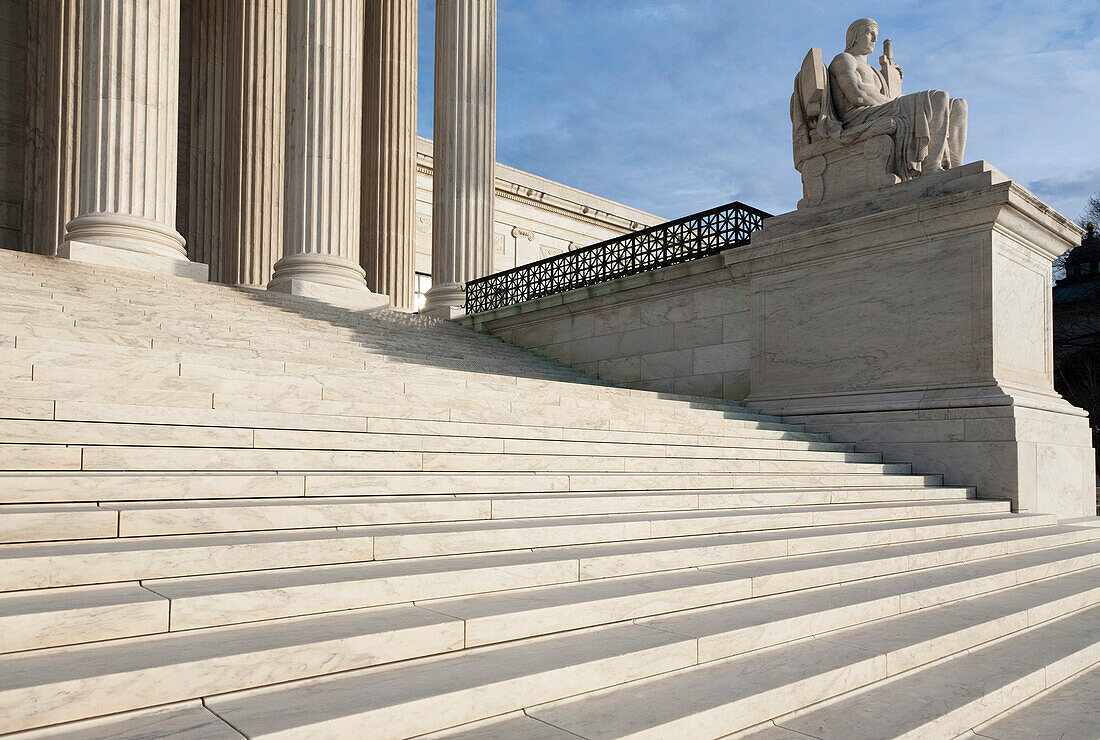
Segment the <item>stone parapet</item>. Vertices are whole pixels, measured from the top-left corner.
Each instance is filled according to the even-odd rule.
[[[1076,227],[987,163],[979,162],[898,186],[871,198],[800,211],[768,220],[747,248],[724,253],[724,264],[748,281],[751,311],[751,391],[747,400],[757,407],[914,463],[919,470],[943,472],[948,482],[975,485],[982,496],[1010,498],[1017,509],[1077,517],[1091,512],[1095,500],[1094,467],[1087,416],[1060,398],[1053,389],[1050,263],[1080,238]]]
[[[1016,509],[1074,517],[1092,513],[1095,499],[1094,462],[1087,416],[1053,391],[1050,262],[1079,240],[1079,229],[993,167],[979,162],[870,195],[768,219],[749,245],[711,257],[471,316],[462,322],[611,381],[640,388],[748,401],[757,408],[915,465],[920,472],[944,474],[949,485],[975,485],[982,496],[1010,499]]]

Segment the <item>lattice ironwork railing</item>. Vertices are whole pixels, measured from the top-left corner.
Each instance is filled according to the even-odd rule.
[[[590,286],[617,278],[709,256],[748,243],[752,232],[760,228],[764,219],[772,215],[738,202],[730,204],[628,234],[617,238],[534,262],[468,282],[466,286],[466,312],[473,313],[495,309],[578,288]]]

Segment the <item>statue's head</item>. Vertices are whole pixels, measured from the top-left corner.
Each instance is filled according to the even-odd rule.
[[[846,36],[846,52],[855,54],[864,55],[873,53],[878,32],[878,24],[872,18],[862,18],[850,24]]]

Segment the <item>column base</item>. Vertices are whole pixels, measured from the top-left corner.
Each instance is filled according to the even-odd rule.
[[[431,287],[426,295],[425,306],[419,311],[421,315],[452,320],[466,315],[465,306],[466,294],[463,286],[456,283],[443,283]]]
[[[282,258],[275,264],[273,277],[266,290],[309,298],[343,308],[362,310],[389,307],[389,296],[371,292],[365,285],[365,272],[359,266],[341,258],[328,255],[301,253]]]
[[[209,278],[209,268],[206,264],[191,262],[185,259],[159,256],[113,247],[73,240],[67,240],[58,247],[57,257],[87,264],[128,269],[160,274],[170,275],[206,283]]]
[[[208,265],[191,262],[187,259],[184,239],[174,228],[147,218],[111,213],[92,213],[79,216],[66,225],[65,241],[58,247],[57,256],[79,262],[172,275],[200,281],[208,281]]]

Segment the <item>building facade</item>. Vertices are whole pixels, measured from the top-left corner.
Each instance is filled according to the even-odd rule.
[[[421,304],[449,316],[461,307],[465,280],[652,225],[657,217],[495,163],[495,0],[440,0],[436,9],[435,145],[416,136],[417,0],[6,0],[0,4],[0,62],[15,73],[3,76],[0,110],[0,247],[139,268],[355,302],[385,293],[395,307],[413,311]]]

